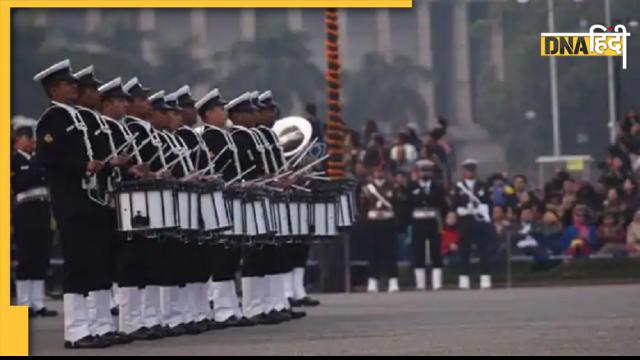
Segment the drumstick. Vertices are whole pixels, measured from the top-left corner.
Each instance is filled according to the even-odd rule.
[[[208,166],[203,169],[199,170],[193,175],[198,176],[199,176],[209,171],[214,169],[217,161],[222,154],[227,150],[230,148],[227,144],[218,154],[210,163]],[[225,165],[222,169],[226,168],[231,161],[230,159]],[[222,171],[223,170],[219,171],[222,172]]]
[[[178,157],[171,162],[163,167],[160,171],[161,172],[169,170],[175,166],[178,162],[182,160],[182,157]]]
[[[309,152],[318,140],[318,138],[316,138],[306,147],[305,151],[303,151],[294,164],[293,164],[290,166],[295,168],[303,159]]]
[[[132,141],[134,141],[138,134],[137,134],[124,143],[122,145],[103,160],[104,162],[108,162],[114,158],[119,155],[120,152],[124,149],[131,144]]]
[[[299,175],[301,173],[315,166],[330,157],[329,156],[328,154],[324,156],[309,164],[297,171],[293,173],[293,176]]]
[[[151,159],[146,162],[150,164],[152,162],[162,153],[164,152],[162,151],[166,148],[167,144],[164,144],[156,153]]]
[[[311,190],[309,189],[298,185],[292,184],[291,187],[293,187],[295,189],[300,190],[306,192],[311,192]]]
[[[137,152],[136,153],[148,143],[151,141],[151,138],[147,138],[147,139],[143,141],[140,145],[135,144],[135,142],[133,142],[134,150],[133,152]],[[133,139],[134,138],[138,136],[138,134],[133,135]]]
[[[331,181],[331,179],[327,177],[315,176],[307,176],[307,177],[315,180],[326,181]]]
[[[237,181],[241,179],[247,174],[254,170],[256,167],[256,165],[254,165],[250,167],[250,168],[238,175],[234,178],[225,184],[227,186],[231,185]]]

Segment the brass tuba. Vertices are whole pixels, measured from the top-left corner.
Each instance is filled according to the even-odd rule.
[[[301,154],[303,152],[307,150],[312,140],[312,135],[313,131],[311,123],[308,120],[301,117],[293,116],[281,119],[275,122],[273,129],[278,139],[279,144],[282,148],[285,159],[290,159]]]

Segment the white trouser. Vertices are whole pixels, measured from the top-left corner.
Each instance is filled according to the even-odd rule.
[[[264,306],[265,284],[264,278],[256,277],[242,277],[242,312],[245,317],[250,318],[261,314],[265,311]]]
[[[293,289],[293,280],[294,276],[293,274],[293,270],[284,274],[283,273],[284,283],[284,289],[286,298],[289,299],[289,298],[293,299],[294,294]]]
[[[263,292],[263,299],[262,303],[263,313],[267,314],[272,311],[276,310],[277,302],[278,302],[275,282],[276,280],[276,275],[267,275],[263,278],[260,278]]]
[[[418,290],[425,290],[426,288],[426,269],[424,268],[416,268],[414,269],[416,288]]]
[[[74,342],[91,335],[90,322],[87,306],[87,301],[85,297],[79,294],[64,294],[63,298],[64,314],[64,339],[67,341]]]
[[[433,290],[438,290],[442,289],[443,283],[443,269],[439,268],[435,268],[433,269],[432,270],[432,286]]]
[[[32,290],[32,280],[21,280],[16,282],[16,294],[17,298],[16,299],[17,303],[16,305],[33,307]],[[36,309],[31,309],[34,310]]]
[[[210,318],[210,312],[207,295],[207,283],[191,283],[186,285],[188,299],[188,304],[189,312],[192,318],[191,321],[199,322],[204,320]]]
[[[119,289],[118,285],[114,283],[112,286],[111,293],[110,304],[111,308],[115,308],[119,306]]]
[[[99,290],[97,291],[90,292],[86,300],[87,307],[90,321],[90,329],[93,335],[101,336],[110,332],[115,331],[115,327],[112,316],[110,311],[111,307],[111,290]]]
[[[209,303],[208,292],[209,287],[207,283],[196,283],[197,295],[196,297],[197,301],[197,306],[198,310],[196,318],[196,321],[201,321],[206,319],[210,319],[213,317],[213,313]]]
[[[142,310],[142,303],[143,291],[136,287],[121,287],[118,292],[119,314],[119,330],[127,334],[130,334],[145,326],[144,325]]]
[[[242,313],[239,307],[239,303],[236,291],[235,283],[232,279],[227,281],[219,282],[212,282],[214,309],[214,320],[218,322],[223,322],[233,316],[240,318],[242,317]]]
[[[180,297],[180,289],[176,286],[169,287],[160,287],[160,306],[162,317],[162,325],[171,327],[172,328],[180,325],[183,321],[183,315],[181,311]]]
[[[162,315],[160,305],[160,286],[146,286],[143,292],[142,307],[142,313],[144,326],[149,328],[153,327],[157,325],[161,325],[162,321]]]
[[[285,274],[277,274],[272,276],[269,284],[270,288],[270,294],[274,301],[274,309],[277,311],[281,311],[289,308],[289,303],[285,291],[285,286],[286,278]]]
[[[189,292],[186,285],[179,288],[179,297],[178,308],[182,315],[182,323],[187,324],[193,322],[195,317],[195,312],[189,304]]]
[[[293,272],[293,279],[294,277],[293,286],[293,295],[295,300],[299,300],[304,299],[307,295],[304,285],[305,275],[305,268],[295,268]]]

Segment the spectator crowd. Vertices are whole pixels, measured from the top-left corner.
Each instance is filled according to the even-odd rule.
[[[490,201],[493,234],[490,246],[493,260],[505,259],[508,249],[512,255],[532,256],[535,265],[547,268],[563,260],[596,256],[619,257],[640,254],[640,196],[638,190],[640,183],[640,114],[630,110],[620,123],[616,142],[607,149],[596,179],[585,180],[576,174],[560,168],[542,188],[535,188],[524,174],[493,173],[484,182]],[[456,213],[452,197],[457,179],[452,175],[455,171],[452,148],[447,136],[448,120],[439,117],[436,126],[421,137],[413,126],[400,131],[392,141],[380,132],[375,121],[369,120],[361,133],[352,130],[348,138],[347,164],[362,189],[380,169],[384,169],[387,180],[393,183],[395,196],[394,208],[397,238],[388,240],[407,245],[411,236],[411,221],[407,205],[407,190],[421,178],[416,162],[427,159],[435,164],[434,180],[446,189],[449,206],[440,223],[440,254],[448,264],[455,264],[460,244]],[[366,251],[367,234],[356,226],[351,237]],[[396,260],[401,254],[395,253]],[[482,163],[478,168],[482,173]]]

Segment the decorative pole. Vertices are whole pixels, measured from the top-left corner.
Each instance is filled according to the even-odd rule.
[[[327,152],[330,156],[327,163],[327,173],[329,177],[335,180],[344,178],[346,174],[346,166],[344,159],[346,131],[346,127],[342,117],[342,112],[340,100],[340,95],[341,85],[340,74],[341,68],[339,50],[339,33],[338,10],[334,8],[330,8],[325,11],[325,31],[327,35],[326,48],[325,52],[327,61],[326,80],[327,84],[328,106],[325,139],[327,146]]]

